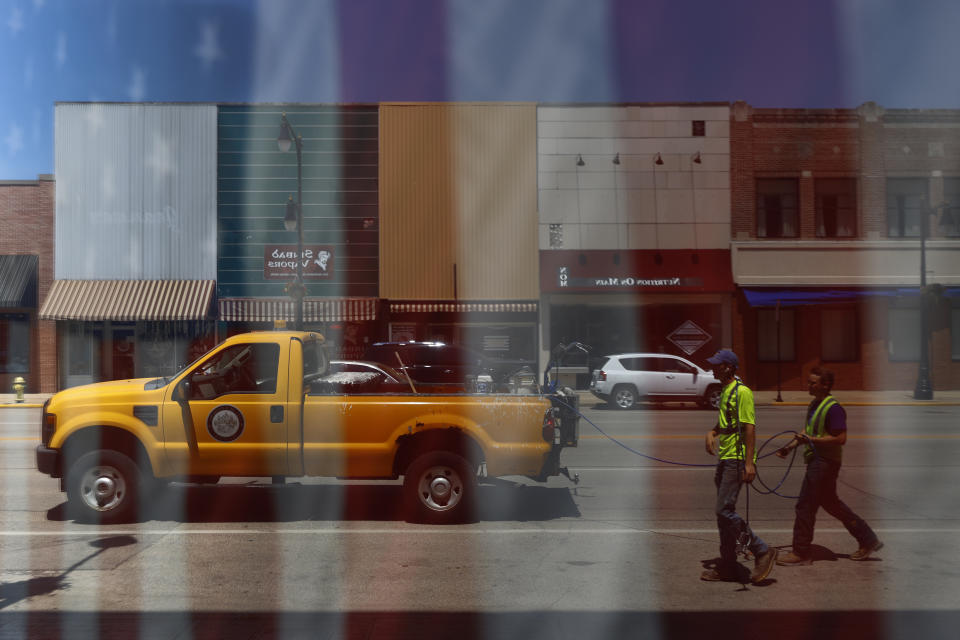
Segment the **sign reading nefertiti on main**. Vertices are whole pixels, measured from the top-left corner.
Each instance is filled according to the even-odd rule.
[[[264,280],[290,280],[296,276],[297,268],[297,245],[265,245],[264,250]],[[303,246],[303,251],[300,257],[302,268],[303,277],[313,279],[324,279],[331,278],[334,273],[334,256],[333,247],[324,245]]]

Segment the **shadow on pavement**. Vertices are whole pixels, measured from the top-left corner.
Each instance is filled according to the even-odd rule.
[[[705,410],[716,411],[717,409],[713,407],[702,407],[694,402],[668,401],[661,403],[640,401],[631,408],[625,410],[600,401],[591,404],[586,401],[581,401],[581,407],[600,411],[621,412],[628,413],[634,411],[688,411],[693,410],[698,411]]]
[[[72,572],[102,553],[111,548],[126,546],[137,543],[137,539],[128,535],[102,537],[88,543],[97,550],[73,564],[62,573],[54,576],[40,576],[17,582],[5,583],[0,584],[0,610],[8,607],[22,600],[35,596],[49,594],[68,587],[67,576]],[[3,637],[7,635],[0,632]]]
[[[260,485],[190,485],[172,484],[141,508],[141,521],[150,520],[192,522],[380,521],[403,520],[403,498],[401,485],[302,485],[290,483],[282,486]],[[580,513],[568,488],[553,488],[502,483],[495,486],[482,485],[478,487],[474,517],[480,521],[542,521],[565,517],[579,517]],[[47,511],[47,519],[55,521],[69,520],[65,503]]]
[[[769,609],[765,610],[654,612],[615,611],[607,612],[541,610],[510,613],[457,612],[272,612],[252,613],[248,611],[222,612],[19,612],[0,615],[0,637],[56,638],[71,637],[122,638],[126,640],[180,638],[241,638],[255,640],[274,638],[329,638],[366,639],[421,638],[467,640],[493,638],[522,638],[526,640],[600,640],[630,638],[707,638],[711,640],[769,638],[780,640],[868,640],[900,638],[954,638],[960,619],[958,611],[827,611],[819,612]]]

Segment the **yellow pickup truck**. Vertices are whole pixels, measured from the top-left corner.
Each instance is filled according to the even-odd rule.
[[[61,480],[74,519],[106,523],[128,521],[138,514],[138,501],[147,500],[168,481],[215,481],[224,476],[271,477],[325,476],[349,479],[403,479],[406,513],[414,521],[442,523],[468,520],[478,478],[524,474],[540,481],[564,471],[559,461],[561,448],[578,444],[578,416],[573,392],[548,395],[513,393],[472,394],[419,386],[410,379],[379,383],[375,376],[361,376],[363,384],[354,387],[331,375],[321,335],[309,332],[251,332],[231,337],[175,375],[167,378],[112,381],[69,389],[55,394],[43,407],[37,466],[41,472]]]

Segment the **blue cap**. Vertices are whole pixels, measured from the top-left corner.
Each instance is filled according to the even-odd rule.
[[[717,351],[715,355],[707,359],[707,362],[714,365],[721,364],[727,364],[738,368],[738,358],[733,351],[726,349],[721,350]]]

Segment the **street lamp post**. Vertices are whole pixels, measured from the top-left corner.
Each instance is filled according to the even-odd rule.
[[[306,294],[303,276],[303,223],[302,200],[302,138],[298,135],[290,124],[284,111],[280,126],[280,133],[277,140],[279,151],[284,152],[290,151],[291,143],[295,143],[297,158],[297,199],[295,203],[292,194],[288,197],[284,221],[285,229],[289,231],[297,229],[297,245],[296,280],[287,286],[288,294],[295,300],[295,330],[303,330],[303,300]]]
[[[918,376],[914,392],[914,399],[930,400],[934,397],[930,376],[928,322],[928,304],[926,292],[926,270],[925,245],[929,230],[929,219],[931,215],[938,215],[938,211],[949,204],[944,201],[931,208],[927,208],[925,198],[921,204],[920,255],[921,259],[920,266],[920,356],[918,370]]]

